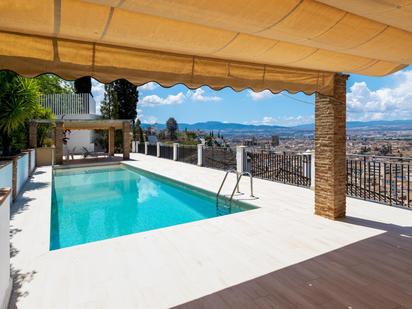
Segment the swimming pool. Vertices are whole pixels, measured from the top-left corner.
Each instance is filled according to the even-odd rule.
[[[144,171],[121,164],[113,166],[65,169],[55,169],[53,175],[53,185],[51,219],[50,248],[52,250],[91,242],[195,221],[220,216],[216,209],[215,196],[211,193]],[[227,210],[227,214],[234,213],[255,208],[243,203],[233,202],[231,209]]]

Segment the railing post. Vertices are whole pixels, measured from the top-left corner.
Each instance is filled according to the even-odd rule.
[[[160,157],[160,142],[157,142],[157,157]]]
[[[145,153],[144,151],[145,155],[148,155],[148,148],[149,142],[145,142]]]
[[[311,182],[310,189],[313,190],[314,190],[315,186],[315,151],[313,150],[311,150],[309,154],[310,156],[310,170],[309,170]]]
[[[240,173],[246,172],[247,168],[247,161],[246,150],[246,146],[237,146],[236,149],[236,154],[237,168],[237,172]]]
[[[178,160],[178,150],[179,144],[177,143],[173,143],[173,160],[176,161]]]
[[[197,164],[198,166],[202,166],[203,164],[203,144],[198,144],[197,147]]]

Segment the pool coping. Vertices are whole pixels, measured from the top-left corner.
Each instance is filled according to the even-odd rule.
[[[128,164],[127,161],[122,161],[120,162],[106,162],[95,164],[77,164],[73,165],[57,166],[53,167],[53,171],[56,170],[65,170],[87,168],[112,167],[119,166],[123,167],[127,169],[135,170],[139,172],[148,174],[152,177],[176,184],[177,185],[199,193],[207,196],[211,198],[216,198],[217,193],[197,186],[192,185],[188,183],[178,180],[138,167]],[[236,193],[232,202],[242,207],[244,211],[259,209],[260,207],[238,199],[236,199]],[[253,201],[254,200],[258,200],[258,197],[254,197]],[[223,197],[228,197],[225,195],[220,195]],[[52,187],[53,190],[53,184]]]

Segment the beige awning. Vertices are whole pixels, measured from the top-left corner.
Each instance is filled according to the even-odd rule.
[[[125,78],[138,85],[153,80],[167,87],[181,82],[192,88],[207,85],[217,90],[229,86],[237,90],[251,88],[256,91],[267,89],[276,92],[286,89],[291,92],[303,91],[307,93],[319,92],[331,95],[334,72],[341,72],[380,76],[397,71],[412,63],[412,14],[406,1],[347,0],[343,1],[325,0],[320,1],[282,0],[102,0],[1,0],[0,5],[0,68],[14,70],[21,74],[31,76],[50,71],[70,80],[88,74],[106,83],[118,78]]]

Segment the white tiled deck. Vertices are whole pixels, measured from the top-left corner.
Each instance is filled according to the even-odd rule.
[[[261,208],[251,211],[145,232],[53,251],[49,251],[51,176],[50,166],[38,169],[15,205],[11,221],[12,239],[12,266],[15,277],[15,288],[13,302],[20,308],[165,308],[179,305],[281,269],[372,237],[379,237],[392,230],[398,236],[411,242],[412,211],[352,199],[348,199],[348,218],[344,221],[332,221],[313,215],[313,192],[307,189],[255,179],[255,195],[260,198],[247,201]],[[134,160],[125,163],[216,192],[225,173],[220,171],[148,156],[132,154]],[[247,193],[238,197],[248,200],[248,184],[246,178],[241,185],[241,191]],[[408,297],[399,302],[390,303],[384,308],[398,308],[408,302]],[[318,302],[326,308],[332,303],[330,297]],[[409,290],[412,298],[412,280],[404,282]],[[348,306],[350,301],[340,298],[338,304]],[[405,271],[412,273],[412,260],[410,264],[406,263]],[[402,248],[405,254],[411,255],[412,247]],[[232,188],[233,178],[226,191]]]

